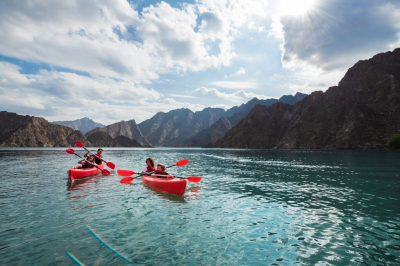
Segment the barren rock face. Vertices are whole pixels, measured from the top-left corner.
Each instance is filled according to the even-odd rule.
[[[74,146],[75,142],[80,141],[86,146],[90,146],[90,142],[86,138],[81,132],[68,127],[52,124],[43,118],[31,116],[22,116],[15,113],[4,112],[0,112],[0,147],[63,147]]]
[[[236,126],[231,129],[224,137],[212,146],[217,147],[258,148],[317,149],[380,149],[385,147],[387,138],[400,130],[400,49],[396,49],[392,52],[379,54],[368,60],[360,61],[348,70],[344,78],[340,81],[338,86],[332,87],[325,92],[314,92],[292,107],[275,104],[269,107],[257,106]]]
[[[125,136],[117,136],[116,138],[112,138],[108,133],[100,131],[98,131],[88,136],[88,140],[92,143],[93,146],[98,147],[143,147],[143,146],[133,139],[131,139]]]
[[[65,126],[73,128],[73,129],[81,131],[84,135],[85,134],[89,131],[95,129],[96,127],[100,127],[100,128],[104,127],[104,125],[100,123],[96,123],[96,122],[86,117],[84,118],[72,121],[55,121],[51,123]]]
[[[139,124],[139,126],[144,135],[153,146],[179,146],[181,142],[191,137],[202,130],[210,126],[220,119],[225,112],[225,110],[218,108],[204,108],[206,109],[194,113],[188,109],[181,109],[173,110],[167,113],[158,113],[150,119]]]
[[[256,105],[270,106],[271,105],[280,102],[291,104],[293,104],[303,99],[308,94],[296,93],[296,95],[285,95],[278,99],[270,99],[260,100],[255,98],[246,103],[240,106],[231,108],[226,112],[225,116],[221,118],[216,122],[210,126],[203,130],[198,133],[192,137],[182,142],[180,146],[197,147],[201,147],[215,142],[224,136],[231,128],[239,123],[254,107]]]
[[[150,144],[144,136],[135,121],[136,120],[131,120],[127,121],[123,121],[112,124],[102,128],[96,128],[86,133],[87,138],[88,137],[92,134],[99,131],[104,132],[111,136],[113,138],[115,138],[119,136],[124,136],[135,140],[141,145],[146,146],[150,146]]]

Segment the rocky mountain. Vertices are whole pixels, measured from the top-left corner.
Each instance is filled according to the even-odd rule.
[[[241,121],[212,146],[217,147],[242,148],[273,148],[296,149],[380,149],[385,147],[387,138],[399,131],[400,127],[400,49],[396,49],[392,52],[381,53],[368,60],[359,61],[351,68],[347,72],[337,86],[331,87],[325,92],[318,91],[313,93],[294,105],[279,103],[267,107],[258,105]]]
[[[154,146],[161,146],[168,147],[177,146],[182,141],[190,137],[216,122],[225,112],[225,110],[218,108],[206,108],[201,111],[193,112],[188,109],[179,109],[173,110],[167,113],[160,112],[151,118],[139,124],[139,128],[148,141]]]
[[[65,126],[52,124],[43,118],[31,116],[24,116],[13,113],[2,111],[0,114],[0,147],[63,147],[74,146],[74,143],[78,141],[82,142],[86,146],[91,146],[91,144],[81,132]]]
[[[84,118],[76,120],[70,121],[57,121],[51,122],[51,123],[65,126],[73,128],[73,129],[81,131],[84,135],[85,134],[89,131],[96,128],[97,127],[103,128],[105,125],[96,122],[86,117],[84,117]]]
[[[137,141],[140,145],[145,146],[149,146],[151,145],[146,138],[142,133],[140,129],[136,123],[135,120],[130,120],[128,121],[123,121],[119,122],[106,126],[102,128],[96,128],[86,133],[86,137],[90,138],[90,135],[96,132],[104,132],[110,135],[113,139],[119,136],[123,136],[127,137],[132,140],[133,139]]]
[[[278,99],[269,99],[261,100],[254,98],[245,104],[227,110],[226,115],[213,124],[209,127],[201,131],[195,135],[188,139],[182,142],[181,146],[192,147],[201,147],[209,143],[213,143],[221,138],[233,127],[249,113],[254,107],[256,105],[270,106],[271,105],[280,102],[291,104],[297,103],[299,101],[305,98],[308,94],[299,93],[294,94],[296,95],[285,95]]]
[[[117,136],[116,138],[112,138],[108,133],[100,131],[98,131],[88,136],[88,140],[91,142],[93,146],[98,147],[143,147],[142,145],[135,140],[129,138],[125,136]]]

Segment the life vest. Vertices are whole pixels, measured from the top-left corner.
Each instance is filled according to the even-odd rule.
[[[146,169],[147,169],[146,172],[151,172],[155,171],[155,167],[151,167],[147,166]]]
[[[166,175],[166,174],[165,170],[159,171],[160,170],[155,170],[155,173],[158,174],[162,175]]]
[[[93,155],[95,160],[95,163],[98,164],[102,164],[102,160],[100,160],[104,157],[103,156],[96,153],[95,154],[91,154],[89,155]]]
[[[84,161],[80,164],[82,164],[82,169],[95,167],[93,165],[87,161]]]

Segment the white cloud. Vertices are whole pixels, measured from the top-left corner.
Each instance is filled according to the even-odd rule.
[[[42,70],[35,74],[22,74],[19,67],[13,64],[0,61],[0,102],[2,110],[45,117],[51,121],[60,120],[73,120],[86,116],[106,124],[123,120],[135,119],[138,123],[149,118],[159,111],[167,111],[180,108],[188,108],[196,112],[206,107],[202,105],[176,101],[172,98],[164,98],[162,94],[154,90],[143,87],[130,81],[117,81],[113,79],[102,77],[90,77],[64,72]]]
[[[260,95],[249,92],[245,92],[244,90],[240,90],[233,93],[227,93],[221,92],[214,88],[201,87],[191,91],[194,93],[205,96],[212,97],[220,98],[231,102],[240,103],[246,102],[254,98],[255,97],[259,99],[263,99],[272,98],[262,95]]]
[[[230,65],[235,55],[232,45],[237,29],[245,24],[251,16],[264,16],[265,2],[261,0],[247,1],[240,0],[232,1],[199,1],[194,4],[184,4],[179,8],[174,8],[164,2],[144,8],[140,15],[127,0],[107,0],[53,1],[49,0],[37,1],[23,0],[16,2],[12,0],[5,0],[0,2],[0,31],[2,35],[0,50],[3,55],[33,62],[38,62],[86,72],[93,76],[101,76],[135,81],[137,83],[148,83],[159,78],[159,73],[174,72],[196,71]],[[218,44],[219,52],[208,51],[205,43],[210,41]]]
[[[232,81],[215,81],[210,83],[212,85],[223,88],[230,89],[258,89],[259,87],[258,83],[254,81],[236,81],[238,82]]]
[[[235,72],[235,75],[242,75],[246,73],[246,71],[242,66],[240,69]]]
[[[190,98],[193,99],[198,97],[188,95],[174,94],[169,94],[169,96],[180,98]]]
[[[395,44],[400,45],[400,2],[396,2],[368,0],[360,2],[356,5],[349,4],[344,0],[338,1],[316,1],[315,5],[308,13],[301,16],[275,16],[269,33],[282,41],[282,62],[285,67],[292,68],[306,67],[310,66],[328,71],[348,68],[361,59],[367,59],[378,53],[390,50]]]

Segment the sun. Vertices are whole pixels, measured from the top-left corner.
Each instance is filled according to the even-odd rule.
[[[280,13],[283,15],[290,15],[297,16],[302,15],[306,13],[312,9],[316,1],[317,0],[280,0]]]

